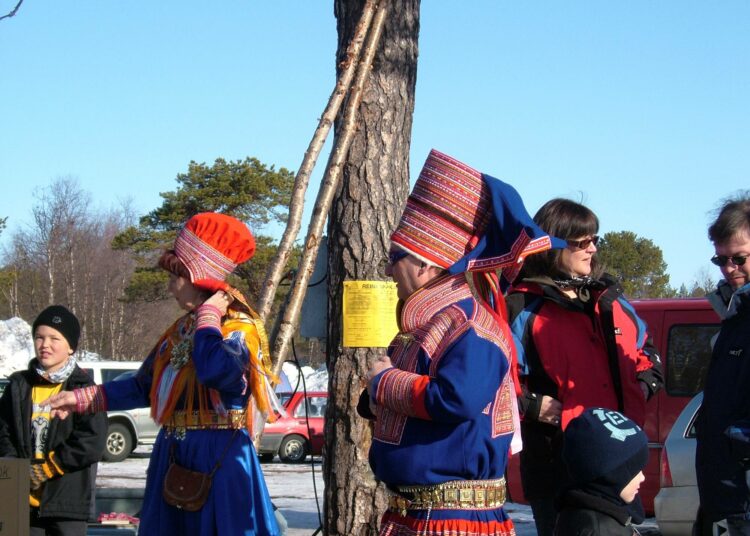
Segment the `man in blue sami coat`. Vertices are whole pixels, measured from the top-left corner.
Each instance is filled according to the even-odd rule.
[[[386,483],[392,494],[381,524],[380,535],[514,534],[513,524],[502,508],[505,498],[504,472],[514,436],[518,430],[512,344],[501,290],[516,276],[523,257],[564,244],[548,236],[533,223],[516,191],[505,183],[481,173],[442,153],[432,150],[417,181],[392,240],[386,272],[396,283],[399,297],[398,318],[400,331],[388,348],[388,354],[374,364],[368,374],[368,404],[360,404],[360,412],[375,420],[370,462],[376,477]]]

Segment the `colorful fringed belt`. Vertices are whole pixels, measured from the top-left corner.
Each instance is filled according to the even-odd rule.
[[[219,429],[243,429],[246,425],[246,413],[244,409],[234,409],[229,411],[224,415],[211,411],[201,413],[197,411],[188,412],[186,411],[175,411],[172,415],[163,425],[168,432],[176,432],[180,433],[186,430]]]
[[[389,510],[405,516],[407,510],[465,509],[492,509],[500,507],[504,504],[506,496],[506,484],[504,478],[492,480],[473,480],[451,481],[435,485],[423,486],[397,486],[398,494],[389,495]]]

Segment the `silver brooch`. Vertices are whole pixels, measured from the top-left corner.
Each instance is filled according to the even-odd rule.
[[[170,361],[171,366],[176,370],[178,370],[187,364],[192,354],[193,346],[192,337],[186,337],[173,347],[171,354]]]

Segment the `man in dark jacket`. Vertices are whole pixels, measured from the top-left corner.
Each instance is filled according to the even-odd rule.
[[[30,476],[31,536],[50,534],[72,536],[85,536],[94,484],[95,467],[105,447],[107,423],[105,414],[89,415],[77,415],[72,419],[49,419],[49,408],[41,407],[38,402],[47,398],[50,393],[92,385],[92,379],[77,366],[73,354],[78,342],[80,328],[76,317],[63,306],[51,306],[43,311],[33,324],[33,332],[36,358],[31,361],[27,370],[13,373],[0,401],[0,456],[31,459]]]
[[[720,268],[726,281],[733,290],[714,348],[705,384],[703,402],[697,422],[696,468],[702,513],[710,522],[726,518],[730,535],[750,535],[750,490],[747,479],[750,462],[743,432],[750,426],[750,263],[746,262],[750,254],[750,194],[728,201],[722,207],[716,220],[709,229],[709,237],[714,245],[716,255],[710,260]]]

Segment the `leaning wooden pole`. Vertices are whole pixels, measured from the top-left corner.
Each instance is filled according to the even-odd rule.
[[[289,210],[289,219],[275,255],[269,267],[257,305],[257,312],[265,322],[270,313],[276,292],[282,279],[296,239],[300,230],[304,206],[304,199],[311,175],[331,127],[352,84],[365,39],[375,13],[377,0],[367,0],[353,38],[349,44],[341,73],[296,175]]]
[[[381,37],[388,6],[388,0],[381,0],[363,51],[363,56],[358,66],[356,79],[349,96],[342,125],[342,132],[330,156],[325,175],[315,204],[304,247],[297,275],[290,293],[289,303],[284,313],[274,345],[273,352],[275,361],[274,372],[278,374],[289,352],[295,327],[297,326],[307,286],[313,272],[324,227],[341,174],[342,169],[356,129],[358,111],[361,103],[364,85],[370,70]]]

